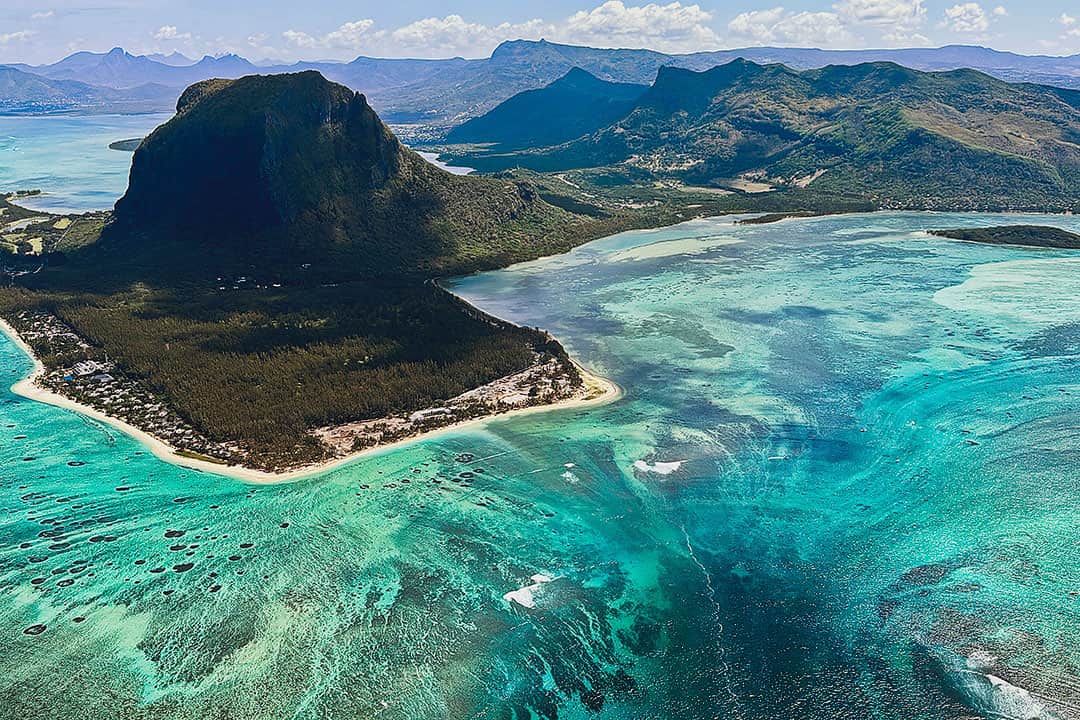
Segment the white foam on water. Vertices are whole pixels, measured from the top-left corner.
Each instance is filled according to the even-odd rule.
[[[994,717],[1007,718],[1011,720],[1061,720],[1060,715],[1051,709],[1041,700],[1022,687],[1014,685],[991,672],[998,659],[986,651],[976,650],[964,658],[947,659],[943,661],[952,684],[965,696],[968,705],[977,711]]]
[[[657,462],[650,464],[641,459],[634,462],[634,468],[642,472],[652,473],[667,476],[679,470],[685,461]]]
[[[545,584],[554,581],[555,578],[542,573],[537,573],[530,577],[532,584],[524,587],[517,590],[508,592],[503,595],[504,600],[530,609],[535,607],[536,596]]]

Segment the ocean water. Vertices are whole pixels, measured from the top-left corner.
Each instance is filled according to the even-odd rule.
[[[552,329],[582,361],[620,382],[627,396],[606,407],[525,416],[426,441],[289,486],[256,487],[163,464],[129,439],[83,417],[4,394],[0,403],[0,696],[6,717],[343,717],[870,718],[1068,717],[1077,703],[1080,484],[1077,399],[1080,394],[1080,259],[1061,252],[989,247],[930,238],[918,230],[1024,219],[974,215],[875,214],[737,227],[725,218],[605,239],[563,256],[456,281],[456,291],[495,314]],[[10,342],[1,343],[0,366],[12,382],[30,366]],[[505,600],[503,594],[534,585],[531,609]],[[1037,221],[1078,229],[1080,222],[1058,217]]]
[[[458,280],[453,289],[491,313],[552,330],[582,362],[620,383],[626,396],[607,406],[507,418],[417,443],[287,486],[253,486],[159,462],[128,437],[74,413],[18,398],[5,389],[31,367],[15,345],[0,337],[0,600],[0,718],[673,718],[928,719],[1076,717],[1080,694],[1080,256],[1066,252],[984,246],[932,238],[923,229],[1032,221],[1080,230],[1080,220],[1062,217],[877,213],[740,226],[727,217],[603,239],[562,256]]]
[[[52,212],[81,212],[110,209],[126,188],[133,153],[109,149],[109,145],[118,140],[142,137],[170,118],[168,114],[22,117],[0,117],[0,192],[37,189],[45,194],[20,200],[22,206]]]

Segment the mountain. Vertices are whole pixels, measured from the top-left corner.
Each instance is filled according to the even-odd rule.
[[[544,227],[573,216],[544,202],[528,184],[456,176],[438,169],[402,145],[361,95],[308,70],[301,73],[205,81],[189,88],[180,98],[175,117],[148,136],[135,152],[128,191],[115,207],[114,220],[102,240],[102,247],[123,254],[139,254],[159,264],[166,256],[201,265],[211,262],[254,264],[277,271],[313,264],[315,273],[345,276],[458,270],[486,264],[511,253],[530,254],[530,243],[544,243]]]
[[[198,81],[215,77],[233,78],[257,72],[256,66],[234,54],[217,57],[207,56],[196,62],[175,54],[168,61],[146,56],[133,55],[118,47],[106,53],[78,52],[52,65],[32,67],[21,66],[24,70],[50,79],[61,80],[74,80],[100,87],[122,89],[148,84],[154,84],[182,88]]]
[[[858,193],[893,207],[1036,208],[1072,209],[1080,198],[1080,91],[1025,84],[1009,84],[969,69],[930,74],[883,62],[804,71],[737,60],[703,72],[664,67],[653,85],[623,119],[591,135],[559,146],[476,160],[484,168],[517,165],[549,170],[622,164],[657,176],[677,177],[693,183],[718,184],[748,174],[777,184]]]
[[[234,78],[253,73],[274,74],[313,70],[366,95],[385,117],[396,123],[421,123],[445,127],[482,115],[519,92],[543,88],[578,67],[605,81],[650,85],[662,66],[703,71],[739,58],[763,64],[784,64],[795,69],[815,69],[837,64],[850,65],[889,60],[919,70],[977,69],[1001,79],[1080,88],[1080,57],[1026,56],[972,46],[931,48],[837,51],[802,48],[759,47],[673,56],[649,50],[587,48],[540,41],[509,41],[500,45],[489,58],[431,60],[360,58],[348,63],[326,62],[256,65],[236,56],[206,57],[196,63],[182,63],[178,57],[134,56],[117,47],[108,53],[78,53],[50,66],[11,65],[17,69],[53,79],[76,80],[97,86],[123,88],[152,83],[180,88],[211,77]]]
[[[185,67],[193,65],[196,61],[188,57],[177,51],[175,51],[167,55],[162,53],[149,54],[145,57],[155,62],[176,67]]]
[[[540,145],[555,145],[592,133],[622,118],[633,106],[636,100],[648,89],[647,85],[620,83],[602,80],[579,68],[574,68],[558,80],[542,89],[523,92],[502,103],[485,115],[470,120],[452,130],[446,138],[451,143],[494,143],[509,149]]]
[[[119,89],[152,83],[167,85],[172,84],[170,80],[177,69],[154,61],[146,57],[133,55],[118,47],[106,53],[78,52],[52,65],[32,69],[33,73],[55,80],[73,80],[100,87]]]
[[[795,69],[817,69],[831,65],[854,65],[872,62],[892,62],[914,69],[926,71],[943,71],[959,69],[975,69],[1007,81],[1026,81],[1068,87],[1080,87],[1080,55],[1066,56],[1027,56],[976,46],[951,45],[937,48],[912,48],[857,50],[825,50],[810,48],[787,48],[763,47],[690,54],[671,65],[688,69],[703,70],[738,59],[748,60],[760,64],[782,64]]]
[[[443,425],[518,406],[591,394],[559,344],[545,333],[491,318],[443,291],[432,279],[556,253],[612,231],[667,221],[667,215],[645,216],[576,203],[588,213],[549,204],[531,182],[454,176],[428,163],[400,143],[360,94],[307,70],[299,73],[201,81],[182,92],[174,117],[143,140],[134,154],[128,190],[111,215],[95,214],[73,243],[56,215],[42,223],[53,230],[47,265],[34,255],[34,271],[18,275],[18,286],[0,288],[0,315],[10,319],[52,317],[87,342],[76,353],[109,361],[119,385],[94,401],[94,386],[59,383],[56,388],[166,440],[184,454],[270,470],[300,467]],[[46,343],[37,350],[56,378],[69,376],[70,347]],[[499,387],[460,397],[498,379]],[[336,426],[334,443],[317,430]],[[375,421],[352,429],[339,427],[360,421]]]
[[[485,112],[518,92],[544,87],[576,67],[605,80],[650,85],[664,66],[702,71],[740,58],[763,64],[778,63],[797,69],[816,69],[832,65],[854,65],[872,61],[893,61],[915,69],[930,71],[972,68],[1009,81],[1032,81],[1064,87],[1080,88],[1080,57],[1025,56],[966,46],[949,46],[941,48],[857,51],[837,51],[762,47],[678,55],[631,49],[599,49],[539,41],[518,40],[501,43],[489,59],[445,76],[437,75],[421,85],[395,88],[394,98],[372,93],[380,107],[392,113],[424,106],[431,107],[430,96],[440,97],[445,117],[472,117]]]
[[[48,79],[10,67],[0,66],[0,114],[37,114],[57,112],[147,112],[157,110],[175,100],[175,89],[150,84],[124,90],[95,87],[77,81]]]

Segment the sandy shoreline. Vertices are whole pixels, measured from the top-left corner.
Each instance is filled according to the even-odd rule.
[[[369,448],[323,463],[303,467],[280,473],[257,470],[241,466],[220,464],[179,455],[172,446],[124,421],[36,385],[36,380],[45,372],[45,368],[32,349],[9,323],[0,318],[0,330],[32,360],[34,367],[31,373],[11,386],[11,391],[22,397],[76,412],[104,423],[136,439],[159,459],[187,469],[228,477],[251,484],[276,484],[299,480],[319,475],[362,458],[389,452],[412,443],[504,418],[605,404],[618,399],[622,394],[621,388],[612,381],[594,374],[575,362],[586,384],[599,390],[599,394],[591,398],[574,398],[546,405],[523,408],[454,423],[390,443]]]

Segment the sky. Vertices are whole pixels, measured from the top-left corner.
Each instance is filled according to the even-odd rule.
[[[0,62],[48,63],[80,50],[105,51],[117,45],[137,54],[180,52],[192,58],[234,52],[254,61],[350,60],[360,55],[383,57],[486,57],[504,39],[539,39],[600,47],[645,47],[667,52],[687,52],[764,45],[834,48],[876,48],[975,44],[1029,54],[1080,54],[1080,5],[1074,0],[791,0],[778,4],[765,0],[701,0],[697,2],[643,2],[639,0],[392,0],[115,0],[5,0],[0,3]]]

